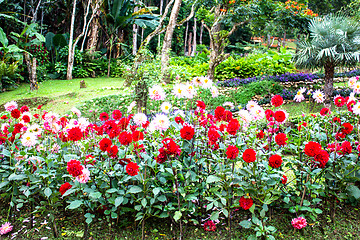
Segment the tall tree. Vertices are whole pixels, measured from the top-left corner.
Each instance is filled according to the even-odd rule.
[[[169,62],[169,53],[172,41],[172,40],[174,29],[176,25],[177,19],[182,1],[183,0],[175,0],[174,5],[171,12],[168,25],[167,26],[163,42],[162,50],[161,55],[161,70],[166,76]]]
[[[312,69],[324,67],[325,72],[324,83],[324,92],[328,102],[333,93],[333,80],[335,67],[340,66],[354,66],[360,61],[360,23],[342,15],[329,15],[324,17],[316,17],[310,21],[309,28],[311,35],[311,40],[300,42],[298,47],[299,49],[295,57],[296,64],[301,67]]]

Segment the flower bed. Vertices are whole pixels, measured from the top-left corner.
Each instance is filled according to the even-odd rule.
[[[302,82],[307,83],[312,82],[316,79],[321,79],[325,76],[323,74],[299,73],[287,73],[283,74],[274,76],[258,76],[244,79],[236,78],[231,79],[223,81],[219,81],[216,85],[223,87],[236,87],[248,84],[252,82],[265,81],[263,80],[269,81],[273,81],[283,83],[285,84],[290,83],[297,83]],[[350,71],[341,73],[335,73],[334,77],[336,78],[343,77],[353,77],[359,75],[360,75],[360,69]]]
[[[280,208],[293,214],[294,218],[288,225],[297,229],[306,228],[307,223],[316,224],[317,217],[325,207],[336,208],[336,201],[358,199],[360,190],[353,183],[359,180],[359,165],[357,161],[360,149],[356,130],[359,126],[360,103],[354,98],[335,97],[334,103],[338,107],[332,112],[325,108],[317,115],[298,117],[296,128],[290,129],[284,125],[289,117],[281,108],[284,99],[278,94],[271,99],[272,108],[265,110],[252,100],[239,113],[239,118],[235,118],[230,111],[220,106],[209,110],[205,103],[197,98],[197,92],[204,88],[211,89],[215,98],[217,93],[211,82],[202,78],[197,86],[190,84],[179,84],[174,87],[172,96],[167,95],[160,86],[150,88],[149,96],[162,111],[148,116],[142,113],[132,114],[134,103],[129,108],[126,114],[117,109],[97,114],[97,121],[92,122],[81,116],[81,112],[75,109],[67,117],[41,110],[41,106],[32,110],[25,106],[19,106],[14,102],[7,103],[1,117],[0,148],[1,153],[0,178],[0,194],[9,204],[8,215],[1,218],[7,220],[26,206],[48,214],[56,235],[56,215],[63,206],[69,211],[82,213],[87,226],[103,213],[110,223],[123,217],[132,218],[139,223],[153,217],[175,221],[181,236],[184,224],[202,225],[205,231],[216,231],[216,224],[225,223],[231,232],[231,222],[235,212],[241,211],[243,218],[239,225],[245,229],[253,229],[258,237],[263,236],[273,240],[277,230],[268,224],[269,208]],[[18,226],[6,223],[1,234],[19,230]],[[319,91],[312,95],[317,103],[324,100],[323,94]],[[174,98],[181,102],[178,106]],[[346,113],[338,111],[348,109]]]

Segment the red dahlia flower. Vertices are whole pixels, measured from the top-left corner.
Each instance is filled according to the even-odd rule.
[[[20,111],[17,109],[15,109],[11,111],[11,116],[16,119],[18,119],[20,116]]]
[[[252,149],[246,149],[243,153],[242,157],[244,161],[248,163],[253,162],[256,160],[256,152]]]
[[[202,109],[204,110],[206,107],[205,103],[202,101],[198,100],[197,102],[197,106]]]
[[[70,183],[66,182],[67,183],[62,184],[59,190],[59,192],[62,194],[60,195],[64,195],[66,191],[70,189],[72,186]]]
[[[314,157],[314,159],[317,163],[318,161],[318,165],[320,168],[324,168],[327,163],[329,159],[329,155],[327,151],[323,150],[320,150]]]
[[[256,134],[256,137],[259,139],[263,139],[265,135],[266,134],[262,131],[264,130],[260,130],[260,132]]]
[[[133,138],[132,140],[132,134],[127,132],[122,132],[119,136],[119,142],[123,145],[127,146],[128,145],[132,142]]]
[[[267,109],[266,111],[265,109],[265,114],[267,121],[273,121],[274,119],[274,113],[271,109]]]
[[[280,110],[278,112],[277,110],[274,114],[274,117],[277,122],[281,123],[285,121],[286,120],[286,116],[284,111]]]
[[[174,117],[176,118],[174,119],[176,123],[181,124],[185,123],[184,122],[184,121],[180,116],[176,116],[178,117]]]
[[[22,113],[30,111],[28,110],[30,109],[26,106],[22,106],[20,109],[21,114]]]
[[[216,226],[212,220],[207,220],[209,221],[205,222],[203,226],[205,231],[214,231],[216,230]]]
[[[117,110],[114,110],[112,114],[112,118],[115,120],[119,120],[122,116],[122,114],[120,110],[116,109]]]
[[[70,160],[67,164],[67,170],[71,176],[76,177],[82,174],[83,166],[81,166],[81,162],[77,160],[71,159],[73,160]]]
[[[281,165],[283,161],[281,156],[280,156],[276,154],[271,156],[270,155],[269,162],[269,166],[271,166],[273,168],[279,168]]]
[[[240,207],[244,209],[245,210],[247,210],[251,208],[253,204],[253,201],[251,197],[246,197],[246,199],[243,195],[239,200]]]
[[[239,153],[239,149],[235,146],[234,145],[230,145],[227,147],[226,154],[228,159],[233,159],[237,158]]]
[[[195,132],[193,127],[189,126],[184,126],[180,131],[181,138],[182,138],[186,140],[191,140],[193,137]]]
[[[112,141],[110,139],[106,138],[102,139],[99,143],[99,146],[100,150],[104,152],[112,145]]]
[[[320,111],[320,115],[323,116],[330,115],[331,113],[330,109],[328,108],[322,108]]]
[[[273,96],[271,100],[271,104],[275,107],[278,107],[282,105],[283,103],[283,99],[280,95],[277,95]]]
[[[118,149],[119,148],[115,145],[112,146],[108,148],[107,147],[107,152],[109,156],[114,158],[117,157]]]
[[[138,163],[130,162],[126,165],[126,171],[130,176],[134,176],[138,174],[139,170],[139,166],[136,164]]]
[[[344,141],[341,145],[341,153],[342,155],[349,154],[352,152],[352,146],[350,142],[346,141]]]
[[[109,115],[105,112],[104,112],[100,114],[99,119],[102,121],[107,121],[109,119]]]
[[[23,115],[22,119],[25,123],[29,123],[30,121],[30,117],[27,115]]]
[[[345,98],[341,96],[339,96],[334,99],[334,103],[337,107],[341,107],[345,104],[346,104]]]
[[[275,141],[279,146],[283,146],[286,145],[286,142],[288,139],[285,133],[280,133],[275,136]]]
[[[208,136],[209,140],[210,141],[214,143],[216,143],[219,138],[220,138],[220,135],[216,129],[212,128],[210,128],[208,132]]]
[[[78,127],[75,127],[71,128],[68,132],[68,139],[72,141],[78,141],[82,139],[83,135],[83,134],[80,128]]]
[[[309,142],[305,145],[305,149],[304,150],[306,155],[310,157],[314,157],[321,149],[321,145],[320,144],[316,142],[311,141]]]
[[[144,139],[144,134],[142,132],[138,131],[134,131],[132,134],[132,140],[135,142],[139,141]]]
[[[288,180],[286,175],[283,175],[281,179],[282,184],[286,185],[285,184],[287,183],[287,179]]]
[[[227,132],[231,135],[235,135],[239,129],[240,128],[240,124],[238,120],[237,119],[233,119],[228,123],[227,128]]]
[[[352,132],[353,128],[353,126],[349,123],[343,123],[342,126],[341,132],[343,132],[345,134],[350,134]]]
[[[217,106],[219,107],[216,107],[215,111],[215,115],[216,119],[221,120],[222,120],[225,110],[225,108],[221,106]]]

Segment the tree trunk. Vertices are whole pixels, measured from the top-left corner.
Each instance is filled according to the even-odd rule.
[[[215,70],[216,66],[219,64],[218,59],[219,56],[221,52],[221,45],[222,45],[219,38],[219,33],[221,29],[221,26],[219,22],[218,22],[214,25],[213,25],[209,33],[210,35],[210,46],[211,52],[210,50],[209,68],[207,74],[208,72],[208,77],[213,80],[214,80]]]
[[[189,22],[187,22],[185,33],[184,46],[184,56],[186,56],[187,50],[187,46],[188,32]]]
[[[90,54],[93,54],[96,50],[96,48],[99,36],[99,16],[95,16],[93,21],[91,23],[90,27],[90,31],[88,35],[88,38],[87,45],[86,49],[89,50]]]
[[[286,43],[286,32],[284,32],[283,37],[282,45],[285,49]]]
[[[193,49],[191,55],[192,56],[194,56],[196,51],[196,25],[197,21],[196,23],[196,18],[194,18],[193,34]]]
[[[333,63],[329,61],[325,63],[324,67],[325,71],[324,84],[324,91],[326,98],[326,102],[329,102],[333,94],[333,83],[334,71],[335,67]]]
[[[73,79],[72,78],[72,74],[74,59],[73,43],[74,27],[75,18],[76,6],[76,0],[73,0],[73,7],[71,20],[70,31],[69,43],[68,56],[68,62],[66,79],[69,80]]]
[[[267,34],[267,48],[270,48],[271,46],[271,38],[270,34]]]
[[[169,61],[169,53],[171,46],[173,34],[180,8],[182,1],[183,0],[175,0],[174,5],[171,12],[169,21],[164,38],[163,43],[161,58],[161,70],[165,77],[167,74],[168,67]],[[169,78],[165,78],[167,83],[168,81],[169,83]]]
[[[192,34],[194,33],[190,32],[189,35],[188,42],[187,47],[188,45],[187,56],[191,56],[192,52],[192,43],[191,45],[192,39]]]
[[[199,43],[201,45],[202,45],[202,41],[203,31],[204,26],[202,22],[201,25],[200,32]]]
[[[137,40],[138,30],[138,26],[135,24],[133,24],[133,45],[132,54],[135,56],[137,52]],[[134,12],[137,12],[138,11],[138,7],[137,6],[134,8]],[[135,2],[135,0],[134,0],[134,4]]]
[[[29,53],[25,52],[24,55],[24,57],[27,68],[29,75],[30,87],[30,91],[38,90],[38,85],[37,81],[36,68],[37,67],[36,63],[36,59],[35,57],[31,59]]]
[[[164,14],[163,13],[163,6],[164,0],[160,0],[160,15]],[[160,51],[161,41],[161,36],[159,33],[158,38],[158,44],[157,51]]]

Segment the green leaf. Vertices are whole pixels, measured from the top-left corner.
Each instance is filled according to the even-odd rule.
[[[8,40],[6,36],[6,35],[1,27],[0,28],[0,41],[3,46],[3,47],[7,47],[8,45]]]
[[[252,225],[251,221],[245,220],[244,220],[239,223],[240,225],[241,226],[246,229],[249,229]]]
[[[11,152],[6,149],[3,149],[1,153],[1,155],[3,155],[7,157],[11,157]]]
[[[0,189],[6,186],[9,182],[10,181],[5,181],[1,183],[0,184]]]
[[[350,196],[352,196],[357,199],[359,199],[360,197],[360,190],[357,186],[353,185],[349,185],[347,188],[348,191]]]
[[[252,222],[257,225],[260,226],[261,225],[261,221],[255,216],[252,217]]]
[[[157,196],[160,192],[162,188],[158,187],[157,187],[153,189],[154,196]]]
[[[133,194],[137,193],[142,192],[142,189],[138,186],[133,186],[129,189],[129,193],[135,193]]]
[[[52,191],[48,186],[44,191],[45,196],[49,198],[51,196],[52,192]]]
[[[214,182],[218,182],[222,179],[218,177],[213,175],[212,175],[208,176],[208,177],[206,181],[207,184],[214,183]]]
[[[142,206],[145,208],[147,204],[147,202],[146,198],[143,198],[141,202]]]
[[[24,179],[28,177],[24,174],[17,175],[14,173],[12,174],[8,177],[9,182],[10,181],[19,181]]]
[[[117,197],[115,200],[115,207],[117,207],[121,205],[124,199],[123,197]]]
[[[176,211],[174,215],[174,219],[176,222],[182,217],[182,213],[180,211]]]
[[[75,200],[71,202],[68,208],[71,209],[75,209],[79,207],[83,204],[82,200]]]
[[[89,194],[89,198],[90,197],[94,199],[97,199],[101,197],[101,193],[99,192],[92,192]]]
[[[214,221],[218,219],[219,217],[219,213],[220,212],[216,211],[214,212],[213,212],[210,218],[210,219]]]

